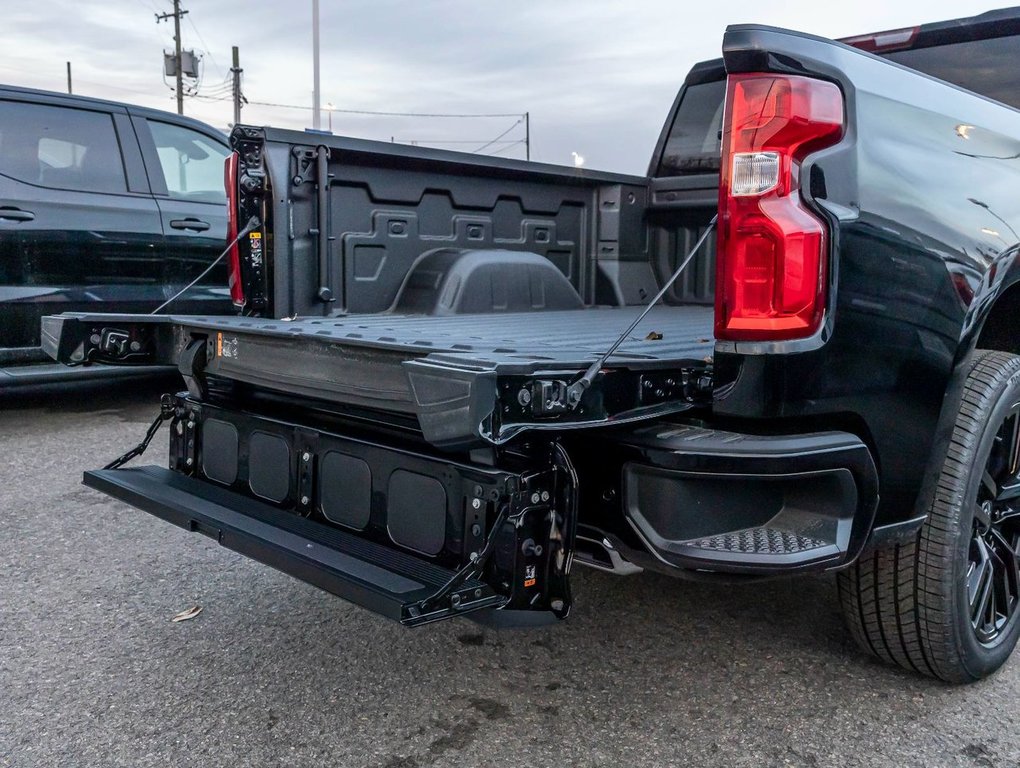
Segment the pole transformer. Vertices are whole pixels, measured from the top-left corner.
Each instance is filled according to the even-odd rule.
[[[177,111],[179,115],[183,115],[183,75],[182,46],[180,26],[180,19],[189,11],[180,9],[180,0],[173,0],[174,9],[172,13],[156,14],[157,23],[172,17],[174,21],[175,58]]]

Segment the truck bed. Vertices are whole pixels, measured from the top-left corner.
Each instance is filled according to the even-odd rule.
[[[642,307],[601,307],[565,311],[529,312],[451,316],[352,315],[333,318],[300,318],[292,320],[272,320],[238,317],[171,316],[168,321],[196,329],[208,328],[231,338],[231,334],[284,338],[402,353],[407,360],[428,356],[459,356],[471,364],[491,367],[501,373],[531,372],[544,367],[585,366],[608,348],[641,311]],[[701,360],[712,355],[713,307],[691,305],[654,308],[612,357],[613,362],[634,367],[655,363]]]

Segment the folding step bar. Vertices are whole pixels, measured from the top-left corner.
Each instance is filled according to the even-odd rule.
[[[454,571],[371,541],[313,521],[176,472],[151,465],[135,468],[88,471],[84,473],[84,484],[189,531],[205,534],[225,547],[295,577],[404,625],[415,626],[483,609],[502,607],[508,599],[477,579],[468,579],[457,585],[440,607],[421,608],[456,575]]]

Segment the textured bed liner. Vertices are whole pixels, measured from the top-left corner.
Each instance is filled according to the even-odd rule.
[[[553,362],[559,364],[584,363],[604,352],[642,309],[638,307],[590,308],[580,310],[449,316],[354,315],[335,318],[302,318],[289,321],[234,317],[173,317],[173,321],[194,329],[206,328],[220,332],[303,340],[408,353],[408,359],[427,356],[458,357],[469,363],[512,367],[514,362]],[[657,362],[705,359],[713,353],[713,307],[693,305],[655,307],[613,355],[614,362]]]

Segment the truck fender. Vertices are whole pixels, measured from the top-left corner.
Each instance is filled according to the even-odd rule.
[[[960,406],[964,386],[975,350],[983,347],[981,343],[987,340],[983,333],[989,318],[995,317],[997,310],[1004,311],[1007,305],[1015,307],[1020,315],[1020,246],[1014,245],[1001,253],[984,272],[981,282],[969,304],[953,363],[952,373],[947,387],[932,443],[932,448],[913,514],[908,521],[874,531],[872,542],[912,536],[927,517],[938,475],[948,448]],[[1000,344],[990,347],[1002,351],[1020,353],[1020,328],[1011,347],[1005,348]]]

